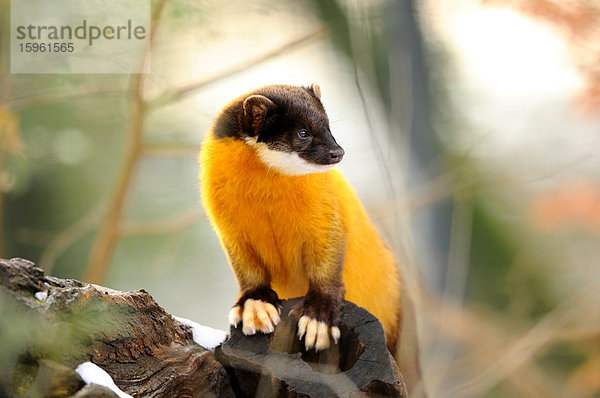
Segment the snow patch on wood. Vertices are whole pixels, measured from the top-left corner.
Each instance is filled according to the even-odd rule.
[[[203,347],[207,349],[212,351],[225,340],[227,334],[224,330],[215,329],[205,326],[199,324],[193,321],[183,318],[173,316],[173,318],[183,324],[188,326],[192,329],[193,337],[194,342]]]
[[[111,377],[108,373],[98,366],[91,362],[85,362],[77,366],[75,370],[86,384],[95,384],[103,386],[108,388],[115,393],[121,398],[133,398],[132,396],[124,392],[118,388]]]

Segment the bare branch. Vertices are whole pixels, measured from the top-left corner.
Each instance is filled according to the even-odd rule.
[[[178,214],[163,219],[157,220],[138,222],[123,222],[119,229],[119,235],[122,237],[154,235],[173,233],[189,227],[201,221],[205,214],[203,210],[198,206],[182,211]]]
[[[519,336],[510,339],[511,330],[523,330],[524,324],[488,308],[484,312],[461,307],[447,301],[442,301],[426,293],[424,302],[428,320],[434,326],[429,330],[436,330],[443,346],[462,346],[467,356],[458,357],[448,354],[448,347],[435,349],[436,355],[427,362],[435,364],[435,369],[428,370],[427,381],[433,397],[451,390],[451,395],[470,397],[479,397],[500,382],[505,381],[518,390],[530,392],[518,395],[531,397],[576,396],[569,388],[541,375],[539,366],[536,362],[537,354],[550,345],[567,341],[576,342],[585,339],[596,338],[600,333],[596,327],[598,321],[589,320],[594,300],[589,297],[597,291],[597,284],[593,283],[546,315],[542,320]],[[482,383],[458,392],[458,381],[467,379],[471,380],[460,385],[464,388],[476,379]],[[431,335],[427,340],[434,340]],[[559,388],[564,389],[558,394]]]
[[[575,295],[548,314],[524,335],[504,349],[499,354],[493,364],[489,366],[472,379],[456,387],[450,395],[479,397],[483,395],[498,383],[513,373],[526,363],[543,347],[550,342],[553,338],[563,327],[580,313],[589,313],[595,310],[593,302],[589,297],[598,291],[599,282],[593,281]]]
[[[260,55],[248,59],[236,65],[218,72],[197,82],[189,84],[174,90],[170,90],[160,95],[149,103],[150,108],[159,107],[182,99],[212,84],[275,58],[277,58],[287,53],[298,49],[326,37],[326,31],[323,29],[319,29],[306,35],[291,41]]]
[[[47,273],[51,273],[53,267],[57,259],[70,247],[93,229],[100,221],[105,205],[106,204],[102,201],[84,216],[63,231],[49,243],[41,254],[40,265]]]
[[[132,102],[127,133],[128,143],[122,167],[109,199],[105,215],[98,234],[93,245],[85,276],[86,281],[94,283],[102,282],[108,271],[118,239],[118,227],[121,217],[126,197],[134,171],[141,153],[143,128],[146,106],[144,95],[145,82],[148,76],[142,73],[132,75],[130,87]],[[149,48],[141,59],[142,66],[149,56],[160,19],[166,0],[160,0],[156,5],[153,13]]]
[[[142,150],[145,155],[175,156],[197,156],[200,149],[199,144],[172,143],[150,144],[145,143]]]
[[[70,90],[66,92],[55,94],[41,95],[37,94],[33,95],[23,96],[11,99],[10,103],[13,109],[20,110],[35,106],[77,99],[81,97],[104,95],[127,95],[127,91],[123,89],[92,86],[88,87],[83,87],[76,90]]]

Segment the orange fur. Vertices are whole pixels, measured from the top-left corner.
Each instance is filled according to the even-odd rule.
[[[210,132],[204,141],[200,157],[202,198],[209,217],[224,248],[244,264],[243,269],[234,271],[239,284],[251,283],[260,275],[268,275],[272,287],[282,299],[306,295],[308,288],[305,266],[306,252],[315,253],[315,267],[323,267],[320,274],[325,282],[335,256],[328,256],[332,244],[330,231],[332,220],[338,222],[345,242],[345,252],[343,278],[346,291],[345,298],[370,311],[382,322],[389,342],[397,342],[400,313],[400,284],[394,258],[381,239],[355,193],[339,171],[334,169],[327,172],[297,176],[286,176],[267,168],[257,156],[254,149],[241,140],[231,138],[215,139]]]

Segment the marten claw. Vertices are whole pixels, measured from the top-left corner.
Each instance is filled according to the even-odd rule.
[[[228,318],[229,318],[229,324],[235,327],[237,327],[242,318],[241,317],[241,307],[236,305],[230,310]]]
[[[242,321],[242,332],[246,335],[254,335],[258,331],[267,334],[273,332],[275,327],[280,321],[279,310],[273,305],[262,300],[246,299],[243,305],[243,309],[237,305],[233,307],[229,314],[229,324],[235,327]]]
[[[329,336],[331,335],[335,343],[337,343],[341,334],[339,328],[335,326],[330,327],[327,323],[319,321],[306,315],[300,318],[298,322],[298,333],[299,339],[305,338],[305,348],[308,350],[314,347],[315,351],[317,352],[321,350],[329,348],[330,343]]]

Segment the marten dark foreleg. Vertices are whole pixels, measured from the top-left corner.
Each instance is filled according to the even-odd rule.
[[[309,282],[309,290],[299,311],[298,334],[300,339],[304,338],[306,350],[313,348],[317,351],[328,348],[330,344],[330,337],[336,344],[340,337],[339,323],[341,315],[341,308],[344,298],[345,291],[342,280],[345,244],[340,223],[335,222],[328,235],[328,239],[323,242],[313,242],[307,245],[304,252],[305,268]]]
[[[341,315],[341,307],[344,295],[344,290],[342,286],[335,288],[330,288],[322,292],[321,287],[311,286],[302,306],[298,323],[298,335],[301,340],[304,336],[305,346],[307,350],[313,348],[317,351],[330,347],[330,336],[336,344],[340,337],[339,323]]]
[[[271,333],[280,320],[280,301],[275,291],[271,289],[269,275],[256,256],[252,256],[253,251],[251,247],[246,247],[241,250],[232,245],[227,245],[227,254],[240,288],[239,295],[229,314],[229,323],[236,328],[242,322],[242,332],[247,335],[252,335],[258,332]]]

